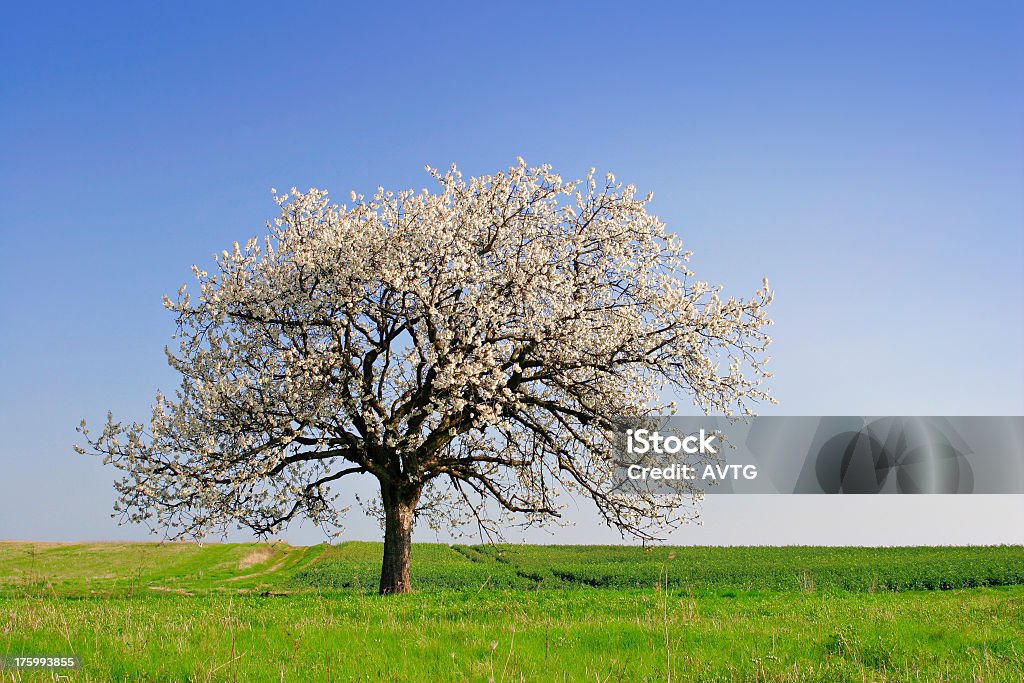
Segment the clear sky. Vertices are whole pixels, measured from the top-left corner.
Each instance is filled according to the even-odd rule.
[[[695,252],[693,270],[737,295],[751,294],[767,274],[777,291],[773,312],[775,414],[942,415],[1024,413],[1024,87],[1024,7],[1019,3],[653,3],[645,9],[619,3],[519,3],[397,5],[172,3],[6,5],[0,33],[0,186],[4,194],[0,313],[0,537],[54,540],[146,538],[140,528],[118,528],[109,517],[115,472],[71,451],[79,419],[101,422],[108,408],[123,418],[144,418],[154,392],[177,384],[162,355],[174,323],[159,302],[190,278],[190,265],[256,233],[275,212],[269,188],[324,186],[341,199],[351,190],[426,185],[423,165],[458,163],[468,174],[493,172],[520,156],[576,177],[592,166],[655,193],[654,210]],[[708,501],[703,527],[673,534],[678,543],[873,543],[1024,542],[1024,497],[728,497]],[[575,529],[530,538],[558,542],[613,540],[581,503]],[[380,532],[355,510],[347,537],[375,538]],[[294,542],[318,542],[316,531],[299,529],[285,535]]]

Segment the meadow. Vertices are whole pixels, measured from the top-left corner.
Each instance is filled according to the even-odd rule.
[[[0,671],[0,680],[164,681],[1024,681],[1024,546],[919,548],[523,546],[453,546],[417,543],[413,550],[414,595],[375,596],[381,544],[352,542],[333,546],[294,547],[283,544],[78,544],[0,543],[0,654],[80,654],[84,668],[63,673]]]

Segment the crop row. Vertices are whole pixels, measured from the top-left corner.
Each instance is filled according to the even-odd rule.
[[[412,578],[415,590],[614,588],[650,588],[656,586],[699,592],[840,590],[858,592],[931,590],[1024,584],[1024,546],[873,548],[791,547],[675,547],[482,545],[478,546],[451,546],[436,544],[415,544],[412,557]],[[371,591],[378,584],[381,544],[353,542],[327,548],[318,558],[291,576],[292,585],[344,590]]]

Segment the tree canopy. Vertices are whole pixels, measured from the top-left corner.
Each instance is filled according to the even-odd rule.
[[[676,407],[662,396],[684,396],[706,413],[742,414],[771,399],[764,386],[770,292],[767,282],[749,299],[721,298],[721,288],[695,278],[682,245],[648,209],[649,200],[611,176],[566,182],[548,166],[528,167],[522,160],[504,172],[464,180],[458,169],[428,169],[436,190],[378,191],[370,198],[353,193],[350,205],[334,205],[322,189],[276,195],[280,211],[264,236],[220,253],[213,274],[194,266],[197,291],[185,287],[163,304],[178,317],[177,345],[166,356],[182,380],[173,398],[158,393],[149,420],[122,424],[111,417],[96,435],[82,423],[87,449],[122,471],[116,508],[129,522],[154,522],[177,536],[199,536],[234,525],[272,534],[300,516],[329,527],[342,523],[337,489],[344,477],[363,475],[378,479],[386,532],[381,592],[407,592],[410,536],[415,517],[475,522],[492,531],[510,512],[530,524],[557,516],[565,492],[591,498],[605,522],[642,539],[695,513],[686,503],[696,491],[667,496],[618,491],[612,486],[615,419],[671,412]]]

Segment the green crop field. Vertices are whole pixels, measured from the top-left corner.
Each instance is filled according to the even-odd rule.
[[[352,681],[1024,681],[1024,547],[868,548],[644,548],[611,546],[455,546],[419,544],[413,548],[413,596],[375,596],[381,544],[350,542],[338,546],[0,543],[0,654],[80,654],[81,671],[47,672],[1,671],[0,681]]]

